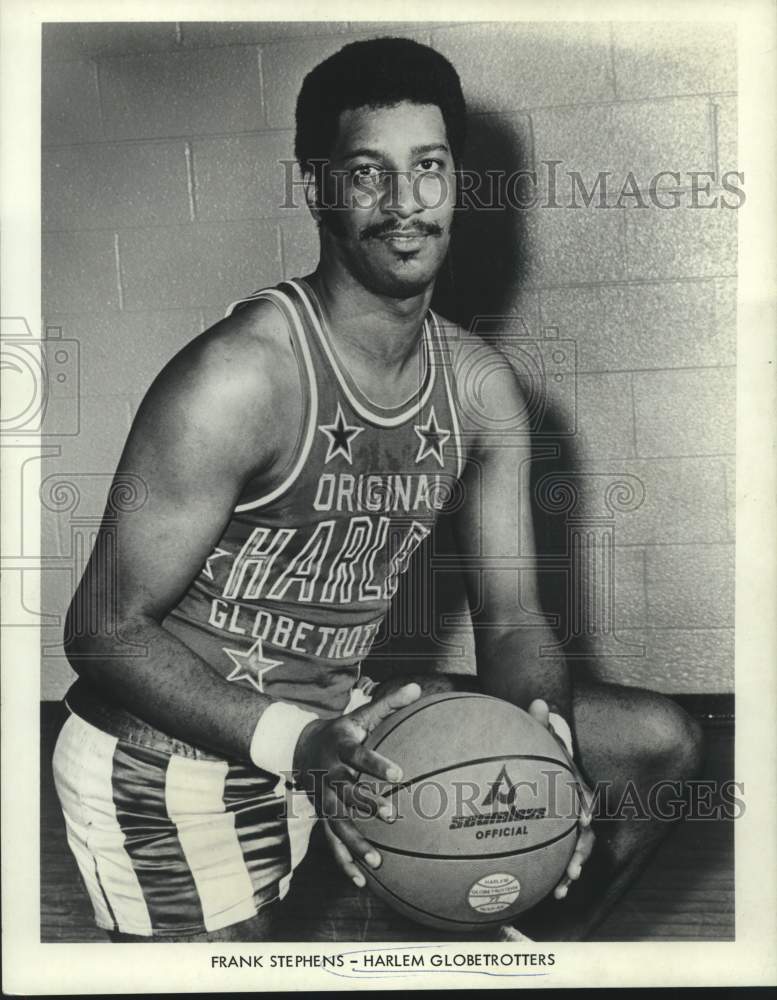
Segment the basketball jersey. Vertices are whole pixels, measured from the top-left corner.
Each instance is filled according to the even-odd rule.
[[[303,420],[290,464],[260,496],[247,492],[239,498],[225,531],[180,602],[166,618],[163,625],[229,681],[328,716],[342,713],[392,598],[415,550],[428,538],[440,510],[454,493],[462,468],[462,444],[442,326],[430,309],[422,325],[423,367],[418,391],[401,405],[387,408],[368,399],[339,361],[320,305],[311,287],[299,278],[261,291],[231,306],[227,315],[246,302],[264,299],[275,304],[285,318],[303,382]]]

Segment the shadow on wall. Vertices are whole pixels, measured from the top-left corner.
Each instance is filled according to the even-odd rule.
[[[433,307],[441,314],[469,330],[480,317],[518,316],[516,309],[527,284],[532,250],[526,212],[515,205],[530,203],[527,178],[510,192],[505,187],[510,176],[533,169],[531,150],[509,118],[476,110],[470,117],[465,168],[481,178],[479,203],[473,198],[459,211],[451,252],[437,284]],[[384,634],[376,643],[376,650],[409,654],[414,663],[407,663],[410,670],[428,663],[463,664],[473,651],[463,639],[461,621],[467,605],[461,573],[442,572],[434,575],[433,637],[416,627],[389,641]],[[563,478],[580,470],[580,459],[574,436],[569,434],[569,415],[543,386],[542,415],[532,435],[531,495],[536,498],[538,481],[551,474]],[[583,595],[567,593],[573,575],[558,570],[538,573],[541,608],[557,623],[555,630],[559,638],[570,635],[570,607]],[[551,556],[566,557],[568,545],[566,518],[547,511],[535,502],[533,506],[535,545],[539,558]],[[431,558],[426,545],[417,553],[417,563],[404,578],[396,600],[400,608],[422,607],[430,577],[423,563]],[[564,646],[567,653],[573,653],[575,672],[588,674],[595,663],[593,644],[583,635]],[[450,523],[442,517],[435,541],[436,556],[455,552]],[[514,365],[527,399],[538,392],[530,374]],[[493,325],[490,340],[499,348],[500,330]],[[460,623],[446,628],[440,624],[443,620]],[[374,675],[386,675],[379,666]],[[498,206],[489,210],[484,203]]]
[[[434,303],[434,309],[468,329],[476,317],[510,314],[528,275],[529,253],[525,214],[510,205],[515,203],[515,194],[508,189],[507,180],[517,172],[532,170],[531,152],[526,148],[528,144],[505,117],[480,113],[476,110],[468,120],[467,154],[464,162],[465,172],[480,178],[480,186],[465,196],[465,204],[458,212],[451,251],[446,267],[438,280]]]

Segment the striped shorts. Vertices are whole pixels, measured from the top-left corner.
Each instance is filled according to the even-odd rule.
[[[223,760],[178,743],[174,753],[144,732],[136,739],[115,737],[72,713],[59,734],[53,761],[55,783],[64,814],[68,841],[90,896],[98,927],[128,934],[155,937],[186,935],[215,931],[255,916],[258,910],[285,896],[295,868],[305,855],[315,819],[314,808],[304,793],[289,790],[275,776],[239,762]]]

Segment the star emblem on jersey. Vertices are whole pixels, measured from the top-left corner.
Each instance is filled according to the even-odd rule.
[[[451,434],[449,430],[440,428],[437,422],[434,407],[431,407],[426,424],[415,424],[414,429],[420,440],[420,444],[416,459],[416,463],[423,461],[427,456],[431,455],[439,462],[440,466],[444,466],[443,449]]]
[[[202,572],[209,580],[214,581],[214,574],[211,566],[211,562],[216,559],[229,554],[228,550],[217,547],[213,552],[206,560]]]
[[[325,464],[335,457],[342,456],[348,463],[352,464],[351,442],[366,428],[359,425],[348,425],[340,403],[338,401],[336,417],[334,423],[327,425],[319,425],[319,429],[328,437],[328,446]]]
[[[234,670],[225,678],[230,681],[248,680],[258,691],[263,693],[264,689],[263,675],[275,667],[282,665],[282,661],[266,658],[263,651],[261,637],[246,651],[221,647],[235,665]]]

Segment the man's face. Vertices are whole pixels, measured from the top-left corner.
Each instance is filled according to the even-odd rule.
[[[343,265],[368,289],[382,295],[403,299],[420,293],[434,281],[448,250],[455,199],[455,171],[442,114],[437,106],[403,102],[392,107],[350,109],[340,115],[340,125],[323,191],[324,209],[322,213],[323,252],[336,254]]]

